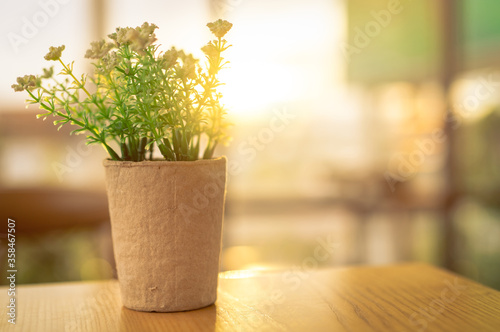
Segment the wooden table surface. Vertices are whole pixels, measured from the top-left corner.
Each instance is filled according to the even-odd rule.
[[[7,306],[9,299],[6,286],[0,289],[1,316],[0,331],[180,331],[382,331],[436,331],[465,332],[500,331],[500,292],[494,290],[434,267],[423,264],[403,264],[384,267],[352,267],[305,271],[300,269],[272,272],[233,271],[220,274],[218,299],[216,304],[199,310],[177,313],[147,313],[130,310],[122,307],[117,281],[79,282],[36,285],[21,285],[17,287],[17,313],[15,326],[7,322]]]

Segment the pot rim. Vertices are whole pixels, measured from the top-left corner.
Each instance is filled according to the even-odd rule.
[[[178,161],[156,160],[147,160],[138,162],[130,161],[117,161],[109,159],[103,159],[103,167],[147,167],[170,166],[198,166],[206,164],[222,163],[226,163],[228,159],[224,156],[211,159],[202,159],[191,161]]]

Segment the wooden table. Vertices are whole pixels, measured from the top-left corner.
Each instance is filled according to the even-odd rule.
[[[199,310],[177,313],[145,313],[122,308],[117,281],[79,282],[37,285],[21,285],[17,287],[17,314],[15,327],[7,322],[7,304],[9,299],[6,286],[0,289],[1,316],[0,331],[177,331],[382,331],[444,331],[457,332],[500,331],[500,292],[425,264],[404,264],[387,267],[353,267],[319,270],[303,270],[298,268],[285,271],[264,272],[239,271],[220,273],[219,294],[216,304]]]

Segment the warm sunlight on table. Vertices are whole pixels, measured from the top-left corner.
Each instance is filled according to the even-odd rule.
[[[357,331],[469,331],[496,332],[500,322],[500,292],[491,289],[445,271],[423,264],[405,264],[385,267],[350,267],[333,269],[271,272],[237,271],[220,273],[217,304],[199,310],[173,313],[147,313],[130,310],[122,307],[117,281],[65,283],[20,286],[16,304],[16,326],[7,323],[8,308],[4,306],[0,327],[2,331],[176,331]],[[7,288],[3,287],[0,294],[1,302],[6,304]]]

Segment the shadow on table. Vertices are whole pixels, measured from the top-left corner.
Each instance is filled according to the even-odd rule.
[[[129,309],[122,307],[120,315],[120,331],[156,331],[160,330],[171,331],[176,331],[182,329],[194,331],[215,331],[216,315],[217,310],[215,304],[210,306],[196,310],[181,312],[166,313],[148,312],[142,312]]]

